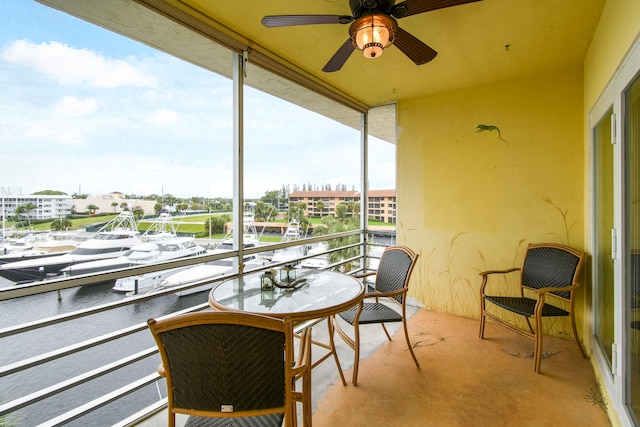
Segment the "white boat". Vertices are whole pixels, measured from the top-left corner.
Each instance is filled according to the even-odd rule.
[[[196,283],[204,281],[209,281],[227,274],[233,270],[233,259],[222,259],[195,266],[175,273],[163,280],[154,287],[153,291],[158,291]],[[217,283],[211,282],[193,288],[177,291],[175,295],[184,296],[210,290]],[[260,266],[262,263],[261,259],[253,254],[244,258],[245,268],[250,265]]]
[[[28,245],[24,245],[11,248],[3,247],[0,251],[0,264],[25,260],[35,259],[50,256],[60,255],[69,252],[78,246],[81,241],[72,239],[75,233],[49,233],[44,241],[31,241]]]
[[[307,255],[317,255],[310,258],[307,258],[301,261],[298,268],[305,269],[325,269],[329,264],[328,255],[321,253],[327,251],[328,247],[325,242],[321,242],[317,244],[310,246],[308,249]]]
[[[138,281],[137,294],[144,294],[209,280],[214,279],[230,272],[233,270],[233,259],[221,259],[190,267],[179,271],[150,286],[141,286]],[[253,220],[254,203],[245,203],[244,212],[243,249],[253,248],[259,245],[259,239],[256,232]],[[225,253],[233,250],[233,232],[228,233],[211,253]],[[215,283],[209,283],[190,289],[176,292],[176,295],[183,296],[205,291],[211,289]],[[243,258],[245,266],[250,265],[262,265],[262,260],[254,255],[249,255]],[[130,292],[126,295],[132,296],[137,293]]]
[[[270,259],[271,263],[280,263],[295,260],[305,255],[306,248],[305,245],[298,245],[276,250]],[[302,233],[298,221],[294,219],[288,226],[281,240],[281,243],[296,241],[302,239]]]
[[[0,276],[14,282],[21,282],[41,280],[48,276],[57,275],[60,270],[71,265],[108,258],[115,258],[123,254],[132,247],[141,242],[133,214],[129,211],[123,211],[121,214],[106,224],[91,238],[82,242],[74,249],[66,254],[8,263],[0,265]]]
[[[157,263],[200,255],[206,252],[205,248],[196,244],[194,238],[184,237],[170,237],[162,240],[158,240],[150,242],[145,242],[135,245],[122,255],[115,258],[110,258],[87,262],[71,265],[60,270],[59,273],[66,276],[74,276],[105,271],[110,270]]]

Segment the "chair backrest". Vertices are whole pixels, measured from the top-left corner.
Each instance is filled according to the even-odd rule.
[[[570,286],[576,283],[585,256],[584,252],[579,251],[564,245],[558,244],[530,244],[527,249],[522,271],[521,284],[522,286],[534,289],[553,287],[557,288]],[[571,300],[573,292],[554,292],[553,294],[565,300]]]
[[[236,312],[206,312],[185,314],[162,320],[149,319],[148,323],[159,348],[167,382],[169,408],[170,412],[206,416],[235,417],[276,413],[287,413],[291,400],[290,368],[293,364],[293,333],[290,320]]]
[[[402,246],[388,246],[384,251],[381,257],[376,276],[375,289],[381,292],[392,292],[404,288],[408,288],[408,286],[412,271],[415,266],[418,255],[409,248]],[[398,302],[403,303],[406,294],[404,293],[394,297]]]

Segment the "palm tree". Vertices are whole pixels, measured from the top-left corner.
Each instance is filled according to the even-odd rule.
[[[115,214],[116,211],[116,207],[118,206],[118,203],[116,202],[112,202],[111,205]]]
[[[322,218],[322,224],[314,228],[313,236],[322,236],[357,229],[359,226],[359,217],[350,217],[345,219],[344,222],[332,216],[327,216]],[[330,253],[328,257],[331,264],[339,262],[345,259],[356,257],[359,253],[359,249],[356,245],[349,248]],[[348,237],[335,238],[328,241],[328,245],[329,249],[334,249],[355,244],[359,238],[357,235],[347,236]],[[348,263],[339,268],[344,271],[350,271],[354,266],[352,263]]]
[[[22,216],[26,211],[26,209],[24,205],[20,205],[16,207],[15,212],[15,222],[17,223],[21,223]]]
[[[95,214],[95,213],[99,208],[99,207],[93,204],[90,204],[86,206],[86,208],[89,212],[89,214]]]
[[[30,215],[30,211],[31,211],[37,208],[37,207],[38,206],[31,202],[29,202],[24,205],[24,207],[26,212],[29,225],[29,228],[31,228]]]

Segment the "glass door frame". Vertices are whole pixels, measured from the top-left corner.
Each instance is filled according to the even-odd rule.
[[[612,235],[612,248],[614,260],[614,340],[615,346],[610,370],[607,357],[603,352],[595,337],[595,330],[592,330],[591,349],[603,383],[622,424],[630,426],[637,425],[638,417],[631,411],[628,390],[630,361],[627,355],[631,351],[628,345],[630,317],[628,292],[625,288],[624,274],[627,270],[626,255],[629,251],[625,220],[626,194],[625,180],[627,173],[624,156],[626,150],[625,131],[625,94],[636,78],[640,78],[640,39],[634,44],[589,114],[590,183],[594,182],[595,129],[612,106],[615,119],[612,124],[614,142],[613,175],[614,188],[613,201],[615,237]],[[591,207],[590,242],[591,248],[595,249],[595,206],[593,186],[591,186],[590,195]],[[596,283],[592,288],[593,305],[597,304]],[[591,325],[595,325],[597,310],[593,309],[591,313]]]

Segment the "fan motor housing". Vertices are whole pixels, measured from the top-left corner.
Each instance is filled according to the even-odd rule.
[[[358,18],[366,13],[370,13],[374,11],[378,13],[386,14],[390,14],[393,7],[395,3],[395,0],[349,0],[350,7],[354,18]]]

